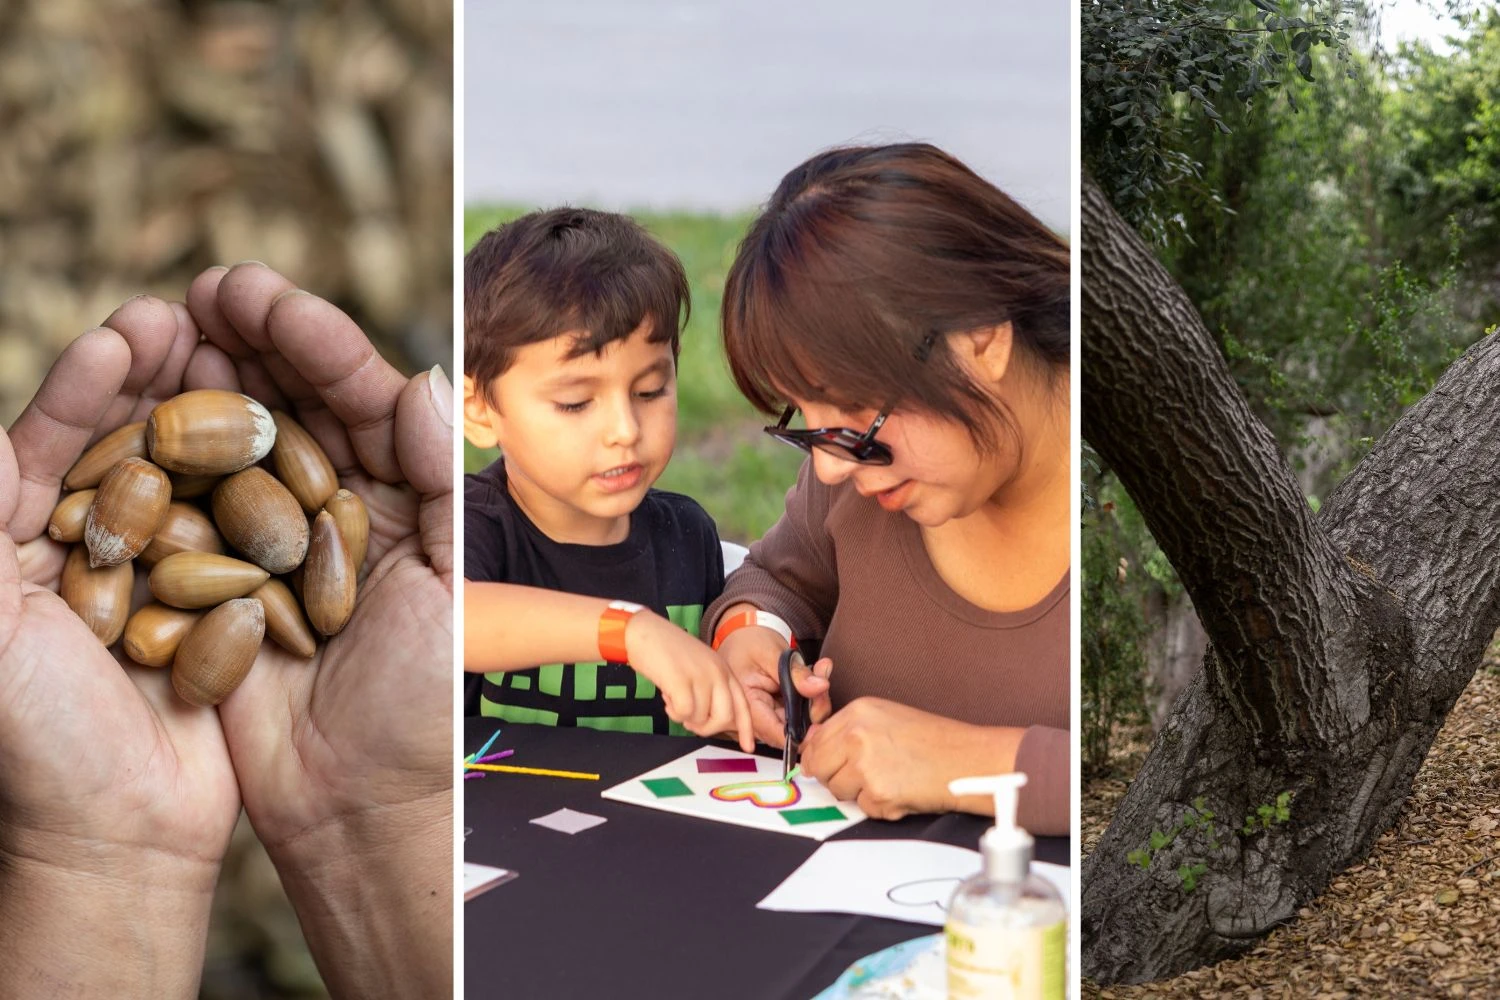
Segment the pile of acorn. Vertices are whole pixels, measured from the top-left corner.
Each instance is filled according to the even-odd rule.
[[[331,462],[309,433],[283,412],[271,412],[250,397],[224,390],[194,390],[160,403],[145,421],[120,427],[87,450],[64,478],[66,493],[52,514],[47,532],[56,541],[73,544],[62,571],[60,595],[107,647],[121,639],[129,659],[146,666],[171,666],[173,686],[182,699],[197,705],[217,705],[244,680],[266,635],[298,657],[313,657],[318,639],[337,635],[352,615],[370,530],[363,501],[339,484]],[[130,614],[136,560],[149,569],[149,588],[155,601]]]

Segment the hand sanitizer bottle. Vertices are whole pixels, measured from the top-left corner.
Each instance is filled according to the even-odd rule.
[[[984,868],[959,886],[951,901],[945,930],[948,996],[954,1000],[1061,1000],[1065,995],[1066,939],[1066,910],[1059,894],[1048,881],[1030,873],[1034,839],[1015,824],[1018,790],[1027,781],[1024,773],[957,779],[948,786],[955,795],[994,794],[996,824],[980,838]]]

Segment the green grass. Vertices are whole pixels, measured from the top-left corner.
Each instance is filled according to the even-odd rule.
[[[793,482],[802,457],[797,451],[771,441],[758,430],[768,421],[741,398],[730,377],[719,342],[718,321],[725,276],[750,217],[743,216],[631,213],[682,259],[690,284],[692,311],[683,337],[679,373],[679,437],[675,458],[656,486],[693,496],[717,521],[722,538],[745,543],[761,536],[780,514],[785,491]],[[465,208],[465,246],[471,246],[484,232],[529,210],[518,206],[486,206]],[[498,454],[465,444],[465,472],[477,471],[496,458]]]

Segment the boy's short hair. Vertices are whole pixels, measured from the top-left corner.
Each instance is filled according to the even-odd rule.
[[[464,374],[474,379],[477,390],[490,405],[493,383],[512,365],[516,349],[573,331],[583,330],[568,357],[600,352],[609,343],[627,338],[643,321],[650,321],[650,342],[670,342],[674,358],[679,354],[681,328],[690,312],[689,287],[684,268],[676,256],[628,216],[584,208],[565,207],[531,213],[487,232],[464,257]]]

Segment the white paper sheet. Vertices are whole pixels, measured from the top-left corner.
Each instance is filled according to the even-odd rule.
[[[504,869],[465,862],[463,866],[463,877],[464,897],[466,901],[481,893],[516,877],[516,872]]]
[[[686,815],[818,840],[822,840],[864,820],[866,816],[854,802],[840,802],[815,779],[800,777],[794,779],[802,796],[797,803],[785,809],[761,807],[748,800],[724,801],[711,797],[710,792],[717,787],[751,781],[780,781],[782,765],[780,761],[725,748],[705,747],[602,792],[603,798]],[[754,762],[755,772],[700,772],[697,765],[699,760],[738,760]],[[795,811],[836,807],[842,816],[815,822],[793,823],[785,815]],[[685,788],[684,794],[660,796],[643,782],[677,778]]]
[[[855,913],[942,926],[946,921],[946,907],[960,881],[980,871],[982,861],[979,852],[944,844],[907,840],[846,840],[825,844],[757,905],[761,909],[786,911]],[[1068,903],[1071,876],[1068,867],[1033,861],[1032,871],[1052,882]]]
[[[569,808],[562,808],[550,814],[532,819],[531,823],[572,835],[605,823],[607,818],[573,810]]]

